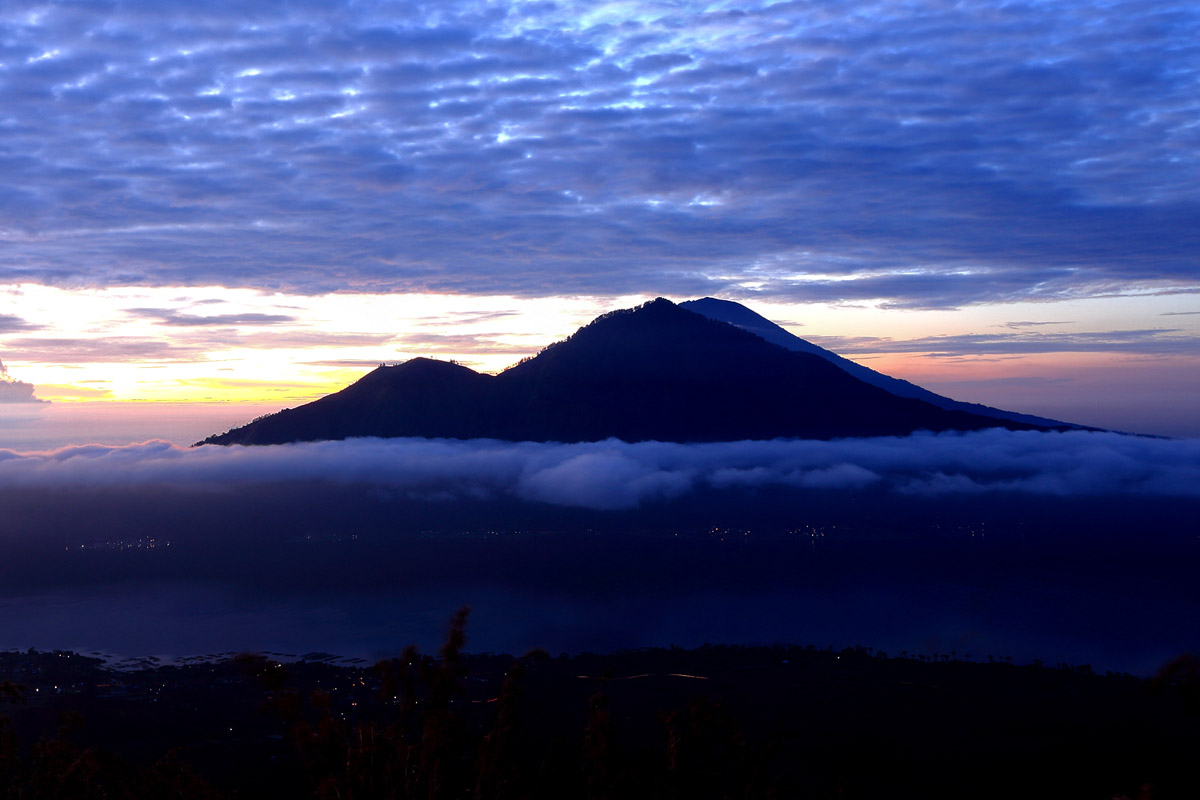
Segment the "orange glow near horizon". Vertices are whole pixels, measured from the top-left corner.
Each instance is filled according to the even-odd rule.
[[[216,287],[120,288],[84,291],[25,284],[0,289],[0,295],[29,325],[0,337],[0,356],[14,379],[35,385],[37,396],[58,405],[169,404],[252,405],[276,409],[305,403],[348,386],[378,365],[420,356],[454,360],[479,371],[495,373],[565,337],[606,311],[638,305],[651,296],[534,298],[423,294],[340,294],[305,296]],[[1195,406],[1189,375],[1198,374],[1197,357],[1185,352],[1105,352],[1103,341],[1091,352],[1086,343],[1098,332],[1152,333],[1167,343],[1200,335],[1200,317],[1185,294],[983,306],[966,309],[910,310],[889,308],[882,301],[844,305],[748,299],[741,302],[799,336],[888,375],[905,379],[952,398],[1105,426],[1105,420],[1082,418],[1119,398],[1157,410],[1159,395],[1175,397],[1177,418]],[[1005,343],[1038,344],[1040,352],[1004,351]],[[985,337],[992,345],[972,350],[971,337]],[[1053,342],[1073,338],[1066,352],[1054,352]]]
[[[15,378],[36,385],[38,397],[58,403],[115,402],[302,403],[340,389],[382,362],[397,362],[420,356],[456,361],[483,372],[497,372],[565,336],[603,312],[643,302],[647,297],[526,299],[422,294],[294,296],[212,287],[135,288],[74,291],[41,286],[21,286],[7,292],[34,328],[5,338],[0,354]]]

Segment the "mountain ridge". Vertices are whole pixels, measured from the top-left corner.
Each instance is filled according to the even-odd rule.
[[[910,382],[880,373],[803,339],[741,304],[711,297],[681,302],[679,306],[716,320],[726,322],[788,349],[812,354],[830,362],[858,379],[896,395],[925,401],[946,410],[955,410],[995,418],[1041,426],[1083,429],[1083,426],[1044,417],[999,409],[982,404],[959,401],[940,395]]]
[[[196,444],[268,444],[368,436],[577,442],[602,440],[700,442],[785,438],[829,438],[904,435],[920,430],[974,430],[999,426],[1024,429],[1048,426],[982,416],[896,395],[854,377],[819,355],[791,350],[751,332],[659,298],[634,308],[605,313],[560,342],[494,376],[478,373],[460,365],[428,359],[414,359],[395,366],[381,366],[347,388],[313,402],[210,437]]]

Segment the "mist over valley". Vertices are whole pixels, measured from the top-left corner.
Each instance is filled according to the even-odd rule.
[[[1067,660],[1148,675],[1171,656],[1194,649],[1199,602],[1188,587],[1200,556],[1192,524],[1200,508],[1200,442],[1124,435],[953,401],[861,367],[786,333],[739,305],[710,299],[680,306],[661,300],[606,316],[497,377],[427,358],[379,368],[341,392],[183,447],[160,440],[128,445],[77,445],[39,452],[0,451],[0,505],[9,513],[0,537],[3,608],[13,646],[69,647],[130,655],[266,649],[377,658],[413,642],[434,643],[448,614],[465,603],[475,608],[474,645],[497,652],[607,650],[678,644],[803,642],[921,652],[985,652],[1028,660]]]

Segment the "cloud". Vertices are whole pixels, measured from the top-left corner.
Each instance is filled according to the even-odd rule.
[[[455,334],[413,333],[400,335],[395,338],[395,343],[407,351],[421,351],[433,353],[445,352],[452,353],[495,354],[528,355],[530,346],[501,341],[510,334],[497,333]]]
[[[301,362],[303,366],[315,366],[345,368],[375,368],[385,362],[379,360],[363,359],[328,359],[326,360],[320,360]]]
[[[618,445],[576,453],[565,453],[546,461],[541,461],[523,471],[516,485],[517,494],[523,498],[563,505],[605,509],[634,507],[647,498],[677,496],[693,488],[693,476],[690,469],[669,469],[632,457]]]
[[[172,361],[195,360],[201,357],[207,348],[200,344],[194,345],[173,341],[126,336],[112,336],[100,338],[48,337],[25,337],[7,340],[6,347],[12,351],[21,353],[22,360],[66,364],[117,362],[128,361]]]
[[[1099,352],[1156,355],[1191,355],[1200,350],[1200,339],[1189,332],[1176,329],[1143,329],[1100,332],[1044,333],[1033,331],[1021,331],[1014,333],[967,334],[925,337],[899,341],[887,338],[811,336],[813,342],[844,355],[888,353],[925,353],[942,357],[1001,355],[1019,355],[1073,352]],[[1012,327],[1058,323],[1009,323]]]
[[[0,488],[171,486],[187,489],[294,481],[376,485],[425,497],[502,497],[592,509],[626,509],[699,491],[779,485],[827,491],[881,487],[906,496],[1013,492],[1053,496],[1200,497],[1200,440],[1166,440],[1087,432],[1012,432],[998,429],[968,434],[918,434],[910,437],[822,441],[785,440],[695,444],[601,442],[572,444],[406,439],[366,439],[260,447],[178,447],[162,441],[119,447],[94,445],[70,447],[43,453],[0,452]]]
[[[1066,325],[1073,324],[1073,321],[1012,321],[1005,323],[1003,327],[1005,327],[1016,330],[1027,327],[1033,327],[1057,325]]]
[[[244,334],[234,334],[228,337],[204,337],[203,342],[218,342],[231,346],[240,346],[254,348],[360,347],[374,347],[391,341],[395,335],[388,333],[339,333],[303,330],[286,332],[259,332]]]
[[[1003,2],[882,4],[861,0],[836,5],[750,0],[733,12],[690,0],[616,5],[576,2],[497,5],[479,0],[415,3],[43,4],[14,0],[0,12],[0,102],[6,111],[0,155],[0,239],[4,280],[69,285],[226,285],[289,292],[430,291],[541,296],[564,293],[770,296],[810,300],[885,299],[896,307],[931,307],[1156,291],[1199,292],[1194,254],[1200,250],[1200,142],[1193,116],[1200,10],[1176,0],[1018,5]],[[173,325],[219,324],[180,318]]]
[[[133,308],[124,310],[129,315],[154,319],[164,325],[193,327],[202,326],[247,326],[270,325],[295,322],[297,317],[286,315],[248,312],[205,316],[188,314],[169,309],[147,308]]]
[[[88,387],[76,385],[44,384],[39,384],[38,390],[44,397],[86,399],[92,400],[110,398],[112,394],[111,389],[100,387]]]
[[[47,402],[34,396],[34,386],[11,377],[2,361],[0,361],[0,404],[39,404]]]
[[[503,310],[501,311],[460,311],[450,312],[445,315],[429,318],[433,322],[439,325],[444,324],[447,319],[452,319],[456,325],[467,325],[485,322],[489,322],[518,315],[519,312],[511,310]]]
[[[40,326],[30,323],[18,316],[9,314],[0,314],[0,334],[2,334],[19,331],[34,330],[39,328]]]
[[[8,404],[15,403],[38,403],[45,402],[34,397],[34,387],[30,384],[13,380],[0,380],[0,403]]]

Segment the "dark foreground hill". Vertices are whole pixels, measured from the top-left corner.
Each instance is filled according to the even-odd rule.
[[[201,444],[270,444],[356,437],[397,437],[492,438],[515,441],[595,441],[613,437],[628,441],[694,442],[786,438],[827,438],[904,435],[917,431],[975,430],[999,426],[1022,429],[1047,427],[1031,422],[995,418],[937,406],[914,398],[901,397],[859,379],[815,354],[788,350],[747,331],[657,299],[638,308],[608,313],[541,353],[493,377],[455,364],[420,358],[395,366],[381,366],[348,388],[304,406],[289,409],[204,440]]]
[[[982,653],[913,657],[856,647],[839,650],[792,646],[675,648],[551,657],[536,650],[524,657],[463,653],[463,615],[436,659],[409,649],[374,666],[336,665],[330,655],[315,653],[285,664],[270,655],[201,659],[189,666],[166,666],[148,658],[138,669],[112,670],[94,659],[65,652],[0,654],[0,798],[160,798],[656,798],[1196,798],[1194,747],[1199,730],[1196,659],[1177,658],[1154,680],[1095,674],[1087,666],[1018,666]]]

